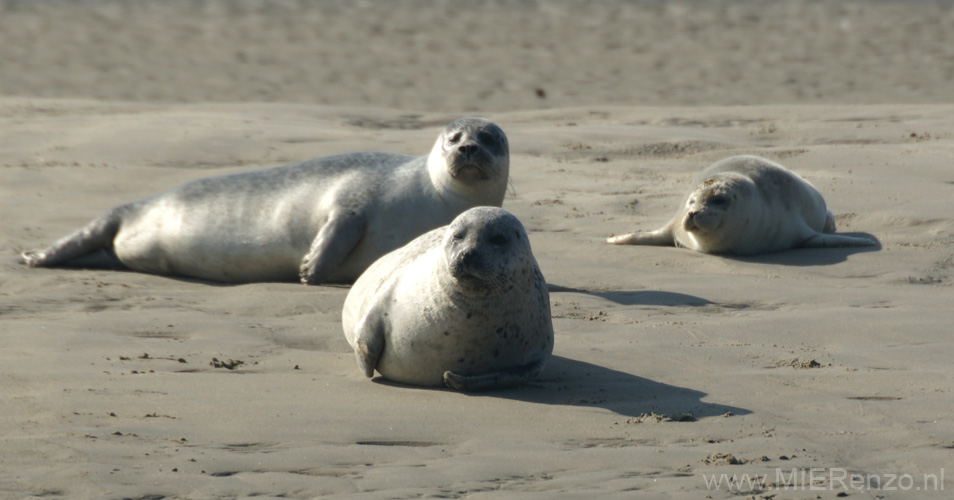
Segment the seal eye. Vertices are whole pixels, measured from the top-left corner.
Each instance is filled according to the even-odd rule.
[[[493,236],[488,240],[492,245],[499,246],[504,246],[507,242],[507,240],[505,236],[499,234]]]
[[[449,138],[448,141],[449,144],[455,144],[459,142],[461,140],[462,136],[462,132],[458,131]]]
[[[478,142],[485,144],[492,144],[494,141],[494,137],[490,133],[484,132],[480,132],[477,136]]]
[[[709,204],[717,206],[722,206],[728,203],[727,197],[720,195],[711,197],[708,201],[708,205]]]
[[[458,242],[463,240],[465,236],[465,232],[461,231],[454,233],[452,237],[453,241]]]

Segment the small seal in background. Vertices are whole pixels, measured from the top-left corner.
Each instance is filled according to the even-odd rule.
[[[873,246],[875,242],[866,238],[835,234],[835,221],[822,196],[810,183],[779,164],[757,156],[743,155],[723,159],[706,168],[693,180],[693,187],[674,217],[662,228],[649,232],[638,232],[607,238],[610,244],[655,245],[683,247],[705,253],[735,255],[754,255],[801,247],[808,248]]]

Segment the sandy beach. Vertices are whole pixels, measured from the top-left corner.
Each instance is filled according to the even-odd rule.
[[[722,499],[947,498],[954,489],[954,292],[954,165],[954,8],[950,2],[718,2],[401,2],[142,2],[135,1],[0,1],[0,452],[0,497],[142,499],[303,498],[705,498]],[[475,394],[407,387],[363,377],[341,330],[341,308],[349,287],[270,283],[234,285],[117,271],[27,268],[19,252],[47,245],[113,207],[202,177],[253,170],[330,154],[369,150],[425,155],[444,124],[470,114],[498,122],[510,139],[512,188],[503,206],[522,220],[549,288],[557,347],[540,378],[520,388]],[[758,257],[726,258],[673,248],[606,245],[607,235],[658,228],[672,216],[694,174],[719,158],[752,153],[780,162],[812,182],[825,197],[842,233],[875,238],[875,248],[797,249]]]

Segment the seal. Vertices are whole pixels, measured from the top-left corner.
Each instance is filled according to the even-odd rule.
[[[378,260],[355,282],[344,303],[342,321],[345,336],[354,349],[359,367],[367,377],[372,377],[375,370],[387,379],[402,383],[423,386],[442,386],[467,391],[502,388],[529,381],[542,370],[553,349],[554,339],[547,285],[532,252],[526,232],[517,218],[505,210],[494,207],[477,207],[462,213],[448,226],[430,231]]]
[[[632,233],[608,238],[607,242],[612,244],[657,245],[683,247],[706,253],[736,255],[751,255],[773,252],[798,247],[854,247],[875,245],[874,241],[864,238],[835,234],[835,221],[822,196],[811,184],[783,166],[762,157],[743,155],[723,159],[704,169],[693,182],[693,187],[675,216],[662,228],[649,232]]]
[[[501,206],[509,177],[509,145],[505,134],[496,124],[481,118],[462,118],[447,125],[428,155],[418,157],[380,152],[353,153],[314,159],[271,169],[196,180],[150,198],[115,207],[86,226],[44,250],[23,252],[22,257],[31,267],[122,267],[148,273],[184,276],[229,283],[299,280],[308,284],[352,282],[377,258],[430,230],[450,223],[457,215],[474,206]]]

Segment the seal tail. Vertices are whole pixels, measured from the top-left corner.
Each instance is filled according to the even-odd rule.
[[[541,359],[522,366],[476,376],[465,376],[446,371],[444,375],[444,384],[449,388],[468,392],[507,388],[521,384],[533,379],[543,370],[547,357],[541,357]]]
[[[126,206],[114,208],[68,236],[61,239],[46,249],[33,251],[28,250],[21,253],[24,262],[31,267],[54,267],[55,266],[125,268],[112,252],[113,240],[119,229],[121,221],[121,216]]]

